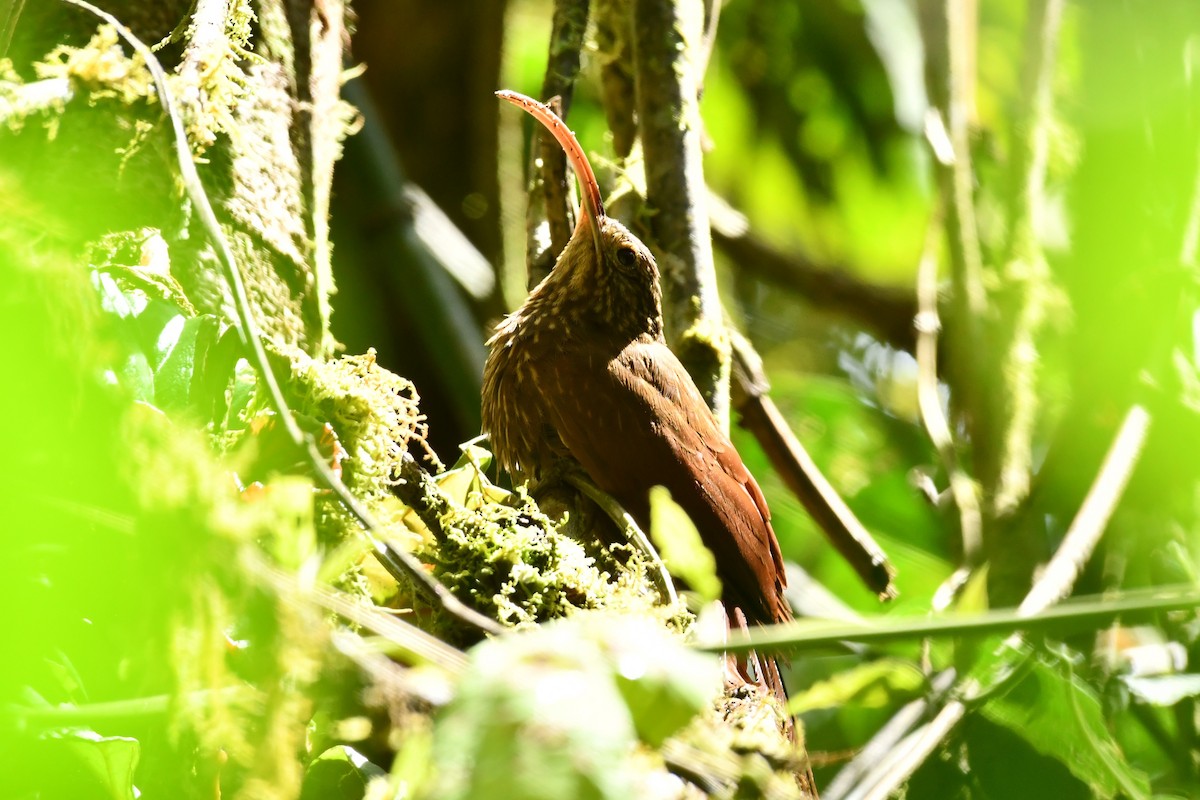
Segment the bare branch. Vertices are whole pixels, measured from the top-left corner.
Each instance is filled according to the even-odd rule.
[[[385,638],[404,652],[413,664],[428,663],[436,665],[455,676],[466,670],[467,659],[463,652],[447,644],[429,633],[394,616],[393,612],[354,599],[327,587],[316,584],[304,586],[294,577],[259,558],[251,559],[254,573],[271,583],[287,601],[295,603],[301,596],[363,628]]]
[[[746,338],[734,333],[733,340],[735,406],[742,418],[741,425],[753,433],[777,471],[833,545],[846,559],[868,588],[887,601],[894,598],[897,593],[892,581],[895,571],[884,552],[822,473],[793,432],[767,393],[768,386],[760,358]]]
[[[627,158],[631,153],[637,133],[634,109],[636,92],[632,69],[633,53],[630,0],[596,0],[596,31],[597,55],[600,64],[600,81],[601,97],[609,128],[612,132],[614,153],[619,158]]]
[[[1017,616],[1027,618],[1036,616],[1070,594],[1082,566],[1091,555],[1120,499],[1138,460],[1148,432],[1150,417],[1142,407],[1135,405],[1129,411],[1061,545],[1047,568],[1019,606]],[[870,776],[864,783],[872,788],[863,798],[886,798],[912,775],[962,719],[967,709],[964,700],[953,700],[945,705],[934,719],[919,735],[906,740],[907,750],[885,774]],[[956,693],[961,697],[971,697],[980,687],[973,685],[961,685]],[[1013,634],[1000,647],[1010,649],[1021,642],[1021,634]]]
[[[1065,598],[1070,592],[1080,571],[1090,557],[1116,506],[1123,494],[1146,439],[1150,421],[1148,411],[1135,404],[1127,413],[1092,485],[1062,542],[1040,578],[1019,608],[1019,613],[1034,614]]]
[[[728,425],[729,354],[713,261],[703,170],[697,90],[700,80],[695,59],[702,31],[701,8],[673,0],[633,0],[634,53],[638,118],[645,157],[646,185],[651,227],[663,283],[665,325],[675,350],[719,420]]]
[[[975,0],[928,0],[922,4],[922,20],[928,53],[930,96],[945,123],[950,149],[939,158],[940,174],[944,188],[951,198],[947,208],[947,230],[956,317],[971,326],[982,320],[986,305],[981,252],[974,210],[972,161],[970,147],[970,125],[974,103],[976,25],[977,9]]]
[[[903,753],[902,742],[925,717],[930,703],[930,698],[921,698],[906,704],[872,737],[851,762],[842,768],[822,793],[823,800],[849,800],[858,796],[856,791],[863,779],[894,753]],[[930,681],[929,692],[932,698],[940,698],[950,689],[956,676],[955,670],[947,669],[938,674]]]
[[[573,471],[567,475],[567,481],[597,505],[614,523],[632,545],[642,552],[653,568],[663,604],[674,604],[678,599],[670,573],[654,545],[632,517],[613,497],[602,490],[588,477],[581,472]]]
[[[964,565],[968,570],[977,564],[982,554],[982,516],[976,486],[959,462],[951,430],[943,409],[939,388],[938,365],[938,339],[941,326],[938,312],[937,241],[942,231],[936,215],[930,223],[927,239],[918,269],[917,284],[917,298],[919,309],[915,327],[917,332],[916,357],[918,367],[917,388],[919,409],[923,423],[947,473],[952,497],[959,511]],[[935,600],[935,609],[940,603]]]
[[[997,298],[1001,318],[995,341],[999,345],[998,390],[986,392],[989,423],[995,450],[980,465],[980,477],[989,490],[995,516],[1011,514],[1029,493],[1032,470],[1032,441],[1039,405],[1038,388],[1037,337],[1041,332],[1053,290],[1049,270],[1036,239],[1035,218],[1040,209],[1047,157],[1047,143],[1053,78],[1062,0],[1031,0],[1026,24],[1022,90],[1026,100],[1013,127],[1015,135],[1011,165],[1011,182],[1016,189],[1009,199],[1009,247],[1004,261],[1003,290]]]

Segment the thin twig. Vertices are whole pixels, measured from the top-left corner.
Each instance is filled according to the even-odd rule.
[[[2,4],[8,6],[0,22],[0,58],[6,57],[17,25],[25,4],[25,0],[9,0]]]
[[[754,434],[778,473],[833,545],[843,556],[870,590],[884,599],[893,599],[897,593],[892,581],[895,571],[882,549],[825,477],[791,429],[767,393],[768,386],[760,358],[746,337],[733,333],[734,395],[742,426]]]
[[[1097,476],[1056,552],[1040,578],[1019,607],[1019,611],[1028,614],[1037,613],[1067,596],[1092,552],[1126,486],[1147,437],[1150,421],[1149,413],[1141,405],[1134,405],[1127,413]]]
[[[945,0],[944,11],[946,18],[946,46],[948,53],[948,95],[945,99],[948,135],[953,148],[954,160],[949,166],[951,193],[948,221],[953,281],[964,319],[969,322],[982,320],[986,307],[981,250],[974,207],[974,177],[970,144],[970,120],[974,102],[975,62],[974,55],[977,32],[975,3],[962,0]]]
[[[972,114],[975,76],[974,65],[976,3],[972,0],[928,0],[920,5],[923,37],[927,44],[927,80],[932,107],[926,121],[926,132],[933,140],[943,194],[950,197],[947,207],[947,234],[956,322],[960,318],[967,327],[981,320],[986,306],[981,253],[974,213],[970,142],[970,122]]]
[[[162,715],[181,705],[195,706],[253,700],[262,696],[260,691],[244,683],[219,689],[200,690],[183,694],[167,694],[70,706],[59,705],[36,707],[9,705],[3,707],[0,718],[11,724],[21,733],[46,729],[65,729],[83,726],[103,726],[104,721]]]
[[[970,128],[975,82],[974,61],[976,4],[971,0],[929,0],[921,5],[927,53],[927,81],[933,106],[926,116],[926,133],[936,157],[937,176],[945,206],[945,228],[950,282],[949,319],[957,334],[946,341],[953,359],[950,372],[957,409],[970,428],[977,463],[988,458],[988,419],[984,409],[986,376],[980,353],[987,352],[985,322],[987,310],[981,251],[974,207]]]
[[[368,704],[384,703],[390,710],[401,706],[407,710],[416,705],[432,709],[444,706],[454,697],[453,674],[449,676],[431,676],[429,672],[410,669],[392,659],[369,640],[346,631],[335,631],[331,637],[331,646],[359,668],[369,683],[370,689],[362,699]]]
[[[942,232],[936,212],[930,225],[917,273],[917,299],[919,312],[915,322],[916,336],[917,386],[918,404],[922,421],[947,473],[951,495],[959,512],[964,567],[968,571],[980,562],[982,547],[982,516],[976,487],[959,462],[950,427],[942,406],[938,368],[938,342],[940,327],[938,307],[937,252],[936,242]],[[943,593],[938,594],[953,597],[954,591]],[[935,599],[935,611],[939,605],[944,603]],[[963,583],[960,577],[955,586]]]
[[[965,713],[966,707],[961,701],[953,700],[944,707],[936,717],[904,741],[892,755],[891,761],[883,765],[883,775],[881,780],[877,775],[869,775],[862,785],[870,788],[859,796],[864,800],[885,800],[915,772],[916,767],[923,763],[938,745],[958,725]]]
[[[1033,436],[1039,410],[1037,340],[1043,327],[1053,291],[1049,269],[1036,237],[1035,222],[1040,213],[1048,154],[1053,77],[1055,73],[1057,43],[1063,0],[1033,0],[1029,5],[1026,23],[1021,106],[1014,124],[1008,217],[1010,231],[1004,260],[1003,289],[997,292],[996,303],[1001,318],[992,338],[998,356],[994,387],[986,392],[982,408],[987,410],[991,442],[989,457],[982,462],[979,474],[988,492],[995,517],[1011,514],[1028,495],[1033,469]],[[995,543],[1008,555],[1019,549],[1006,542]]]
[[[164,69],[148,47],[112,15],[84,0],[62,0],[93,14],[108,23],[143,59],[154,80],[160,104],[172,127],[177,161],[187,194],[215,248],[232,295],[237,315],[237,329],[243,345],[249,352],[260,381],[266,388],[269,401],[291,441],[306,454],[320,485],[333,493],[347,510],[358,520],[376,558],[398,580],[406,579],[440,603],[447,612],[464,622],[491,634],[500,634],[503,627],[466,606],[426,572],[420,561],[410,554],[396,549],[374,535],[381,528],[369,512],[330,469],[313,439],[301,430],[285,401],[281,388],[271,368],[237,263],[198,174],[181,118],[176,110]]]
[[[734,631],[727,640],[702,642],[701,649],[714,652],[746,653],[750,651],[796,653],[820,650],[845,650],[844,643],[851,642],[867,645],[883,645],[926,638],[977,637],[1017,632],[1040,632],[1103,627],[1118,618],[1190,608],[1200,605],[1200,590],[1189,585],[1124,592],[1119,595],[1086,596],[1036,612],[1021,610],[990,611],[972,615],[936,618],[922,617],[892,617],[872,622],[848,623],[817,620],[803,620],[760,627],[744,632]]]
[[[1013,126],[1016,133],[1011,159],[1012,189],[1009,199],[1008,217],[1011,233],[1008,257],[1019,256],[1022,250],[1033,245],[1035,220],[1040,212],[1049,148],[1050,120],[1053,98],[1052,90],[1059,31],[1063,9],[1063,0],[1032,0],[1029,6],[1025,34],[1025,51],[1029,54],[1022,66],[1021,92],[1026,101],[1020,109],[1020,117]]]
[[[851,762],[842,768],[822,792],[822,800],[851,800],[864,778],[894,753],[903,752],[902,742],[925,717],[932,700],[942,697],[952,686],[957,672],[952,668],[943,671],[934,676],[930,682],[928,696],[911,701],[900,709],[862,748]]]
[[[1145,410],[1135,405],[1129,411],[1097,475],[1058,552],[1018,609],[1017,616],[1047,618],[1047,608],[1071,592],[1081,564],[1090,556],[1117,504],[1137,462],[1148,431],[1149,417]],[[909,743],[909,749],[892,769],[881,775],[871,775],[866,783],[873,788],[865,797],[873,800],[886,798],[912,775],[962,719],[967,709],[964,700],[954,700],[945,705],[921,735]],[[1021,641],[1020,634],[1013,634],[1000,647],[1010,649]],[[958,695],[970,697],[978,687],[960,686]],[[1189,600],[1194,607],[1196,597]]]
[[[697,69],[700,79],[698,86],[698,93],[703,94],[703,79],[716,46],[720,15],[724,0],[703,0],[704,15],[703,34],[696,58]]]

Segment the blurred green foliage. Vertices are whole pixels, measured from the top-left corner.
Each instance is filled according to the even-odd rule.
[[[716,661],[687,650],[675,636],[626,621],[556,624],[472,649],[464,675],[447,668],[436,679],[378,664],[370,638],[336,639],[347,627],[264,578],[263,558],[292,577],[420,612],[406,617],[433,631],[445,624],[369,564],[353,523],[327,496],[314,496],[309,469],[271,425],[229,319],[196,311],[174,274],[201,259],[148,92],[92,97],[89,80],[74,74],[76,99],[6,121],[0,141],[0,401],[6,456],[0,460],[0,597],[10,612],[0,675],[0,791],[20,797],[209,796],[223,786],[254,796],[627,797],[662,789],[669,741],[747,756],[752,748],[711,723]],[[1152,11],[1123,4],[1068,4],[1057,42],[1045,187],[1033,224],[1054,288],[1032,363],[1040,371],[1031,494],[1008,524],[1045,557],[1060,543],[1127,408],[1139,402],[1154,421],[1128,491],[1077,588],[1088,593],[1197,581],[1200,360],[1196,339],[1200,22],[1190,0],[1161,0]],[[769,244],[872,283],[911,287],[940,190],[925,138],[931,46],[918,2],[738,0],[725,6],[703,93],[708,181]],[[935,677],[952,667],[983,682],[959,733],[918,768],[907,797],[1193,796],[1198,789],[1195,672],[1200,629],[1194,612],[1174,612],[1093,635],[1048,636],[1015,653],[992,639],[845,648],[836,655],[795,657],[789,676],[819,785],[827,785],[904,705],[928,699]],[[718,260],[728,313],[764,353],[775,400],[816,461],[896,564],[900,599],[883,608],[827,543],[744,430],[734,440],[767,494],[784,554],[840,601],[836,614],[929,616],[936,592],[963,559],[957,510],[916,490],[917,475],[944,489],[947,477],[916,410],[914,358],[873,341],[850,321],[760,282],[751,266]],[[420,540],[436,573],[481,609],[526,625],[580,608],[627,607],[646,592],[636,571],[613,575],[467,458],[438,483],[452,505],[449,545],[411,520],[390,493],[397,448],[422,438],[414,388],[366,355],[328,362],[281,349],[274,360],[307,432],[336,431],[324,444],[351,484],[408,544]],[[1020,146],[1026,13],[1038,3],[987,0],[973,29],[972,186],[989,292],[1008,287],[1013,153]],[[549,5],[542,0],[511,1],[501,85],[535,94],[544,70]],[[570,122],[611,184],[636,165],[614,163],[588,60]],[[986,569],[946,614],[969,613],[986,605]],[[39,75],[21,63],[0,75],[0,100]],[[961,374],[938,386],[946,410],[958,409]],[[957,455],[969,465],[973,446],[956,418]],[[345,719],[365,720],[371,735],[343,736]],[[1142,676],[1141,659],[1166,655],[1170,664]],[[970,358],[994,367],[997,354],[981,346]],[[964,335],[948,319],[943,339]]]

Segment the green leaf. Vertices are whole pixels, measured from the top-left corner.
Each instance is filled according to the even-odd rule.
[[[100,297],[102,310],[121,318],[132,318],[143,309],[146,303],[146,296],[140,292],[128,295],[123,291],[115,279],[107,272],[95,271],[91,273],[92,283]]]
[[[482,435],[459,445],[461,455],[450,469],[453,470],[468,466],[472,466],[481,472],[485,472],[493,464],[493,454],[488,448],[478,443],[487,440]]]
[[[549,800],[568,797],[613,800],[634,796],[635,765],[631,758],[636,740],[634,720],[625,698],[633,696],[640,718],[659,710],[652,708],[655,697],[665,702],[661,712],[675,724],[682,716],[678,709],[696,705],[690,690],[668,680],[655,680],[667,666],[652,656],[642,657],[628,646],[639,641],[649,648],[658,649],[641,631],[621,627],[619,622],[595,624],[598,617],[585,615],[483,643],[472,650],[470,666],[460,682],[458,693],[436,720],[433,741],[433,783],[426,796],[450,800]],[[627,684],[620,690],[613,668]],[[691,676],[695,667],[684,664],[683,673]],[[682,685],[690,688],[693,679],[684,678]]]
[[[199,379],[203,372],[203,363],[209,349],[216,343],[219,332],[219,325],[215,317],[206,315],[200,317],[186,318],[179,316],[172,318],[156,342],[155,393],[156,405],[166,411],[185,408],[190,404],[199,386]]]
[[[650,535],[670,573],[683,581],[699,596],[702,605],[717,599],[721,596],[721,582],[717,576],[715,558],[703,543],[695,526],[685,511],[673,501],[666,487],[656,486],[650,490]]]
[[[1042,657],[1032,663],[1027,674],[1006,692],[992,699],[981,708],[981,713],[989,720],[1008,729],[1023,739],[1038,752],[1056,759],[1066,766],[1076,778],[1088,785],[1096,797],[1107,798],[1123,795],[1132,798],[1149,798],[1149,779],[1143,772],[1129,765],[1106,726],[1100,702],[1088,686],[1067,669],[1064,674],[1061,663],[1050,664]]]
[[[926,684],[925,678],[919,669],[909,662],[898,659],[882,659],[859,665],[818,683],[807,690],[792,697],[789,703],[789,712],[794,715],[821,709],[838,708],[853,704],[860,707],[875,708],[893,704],[898,696],[906,700],[918,694]]]
[[[47,740],[65,749],[62,759],[58,763],[61,768],[79,770],[72,780],[73,785],[80,788],[87,786],[92,791],[103,791],[103,796],[115,800],[134,800],[137,796],[133,781],[140,751],[140,744],[136,739],[117,736],[103,736],[93,731],[87,730],[54,737]]]
[[[127,391],[133,400],[151,404],[155,403],[154,386],[154,376],[153,371],[145,354],[139,351],[129,353],[118,367],[117,371],[110,376],[110,380],[114,380]]]
[[[980,715],[972,715],[965,720],[961,729],[962,748],[957,748],[957,766],[966,790],[960,796],[967,800],[1004,800],[1011,797],[1026,800],[1089,800],[1095,797],[1091,789],[1058,759],[1041,753],[1019,734]],[[910,792],[911,797],[942,797],[941,793],[931,793],[919,794]]]
[[[597,620],[600,624],[596,626],[615,674],[616,684],[630,712],[637,734],[645,742],[656,748],[691,721],[696,715],[710,704],[721,688],[717,658],[700,654],[686,647],[679,638],[671,635],[655,622],[637,616]]]
[[[537,800],[565,797],[616,799],[629,796],[632,787],[623,763],[634,739],[630,717],[596,647],[583,642],[533,635],[486,642],[473,652],[472,667],[464,677],[459,693],[435,727],[434,756],[437,778],[432,796],[453,800],[459,798]]]
[[[325,750],[308,766],[302,785],[301,800],[362,800],[366,794],[368,785],[372,779],[385,779],[386,773],[351,747],[344,745],[339,745]]]
[[[143,287],[126,285],[107,272],[93,272],[93,284],[100,296],[102,307],[116,319],[115,331],[125,350],[116,378],[134,398],[168,411],[199,405],[211,388],[207,384],[206,365],[209,354],[221,337],[221,322],[212,314],[198,316],[174,302],[147,294]],[[229,377],[221,375],[221,394]]]
[[[475,446],[464,446],[463,455],[453,468],[439,475],[435,479],[439,486],[446,495],[460,505],[473,510],[480,508],[484,502],[504,503],[512,493],[491,484],[484,472],[492,457],[487,451]]]

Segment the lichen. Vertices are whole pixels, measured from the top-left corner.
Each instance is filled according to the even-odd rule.
[[[692,303],[698,308],[693,323],[679,335],[673,347],[680,360],[696,382],[710,407],[717,409],[728,409],[728,395],[731,370],[731,339],[728,331],[721,322],[698,314],[699,299],[695,298]],[[722,423],[726,428],[729,422],[725,418]]]
[[[402,455],[414,447],[433,464],[440,466],[425,440],[427,427],[419,408],[419,398],[411,382],[379,366],[373,349],[362,355],[318,361],[297,348],[281,347],[278,353],[289,361],[290,373],[284,387],[291,407],[303,415],[329,422],[347,456],[343,465],[343,480],[356,494],[377,499],[388,493],[400,474]]]
[[[26,119],[39,113],[52,121],[74,94],[69,80],[63,78],[53,78],[25,83],[15,70],[10,59],[0,59],[0,122],[15,134],[21,130]]]
[[[128,106],[155,97],[155,91],[151,75],[140,55],[127,56],[122,48],[116,29],[109,25],[101,25],[88,43],[81,47],[61,45],[52,50],[42,61],[34,65],[35,74],[42,80],[65,79],[88,90],[90,103],[105,99],[112,99]]]
[[[579,543],[561,534],[551,520],[542,513],[524,493],[516,495],[514,505],[486,504],[477,512],[455,507],[442,518],[444,537],[437,542],[436,550],[423,554],[433,562],[435,575],[475,606],[506,624],[527,624],[563,616],[577,609],[593,609],[605,606],[615,590],[607,573],[601,571]]]
[[[254,12],[248,0],[237,0],[221,20],[202,20],[194,17],[182,35],[188,42],[184,57],[175,74],[168,76],[169,91],[178,103],[190,145],[197,158],[223,134],[233,136],[238,132],[236,109],[254,90],[244,65],[263,62],[250,49]],[[82,47],[60,45],[33,67],[45,88],[45,81],[69,81],[72,87],[84,87],[91,103],[111,99],[126,105],[156,99],[156,87],[141,55],[126,56],[115,27],[102,24],[90,41]],[[0,69],[0,99],[4,98],[6,84],[12,79]],[[8,116],[0,105],[0,119]]]
[[[189,43],[183,60],[173,81],[172,90],[179,99],[185,117],[188,138],[198,156],[213,145],[221,134],[236,136],[238,129],[236,114],[238,105],[253,91],[252,82],[243,65],[263,61],[250,50],[252,27],[255,16],[249,0],[237,0],[222,19],[201,19],[199,15],[194,16],[185,34]]]
[[[704,713],[664,745],[662,751],[670,766],[693,779],[699,775],[712,788],[707,797],[769,797],[778,799],[811,797],[811,788],[798,785],[796,776],[807,772],[807,758],[802,740],[798,743],[791,742],[780,733],[781,712],[767,690],[748,684],[727,691]]]

